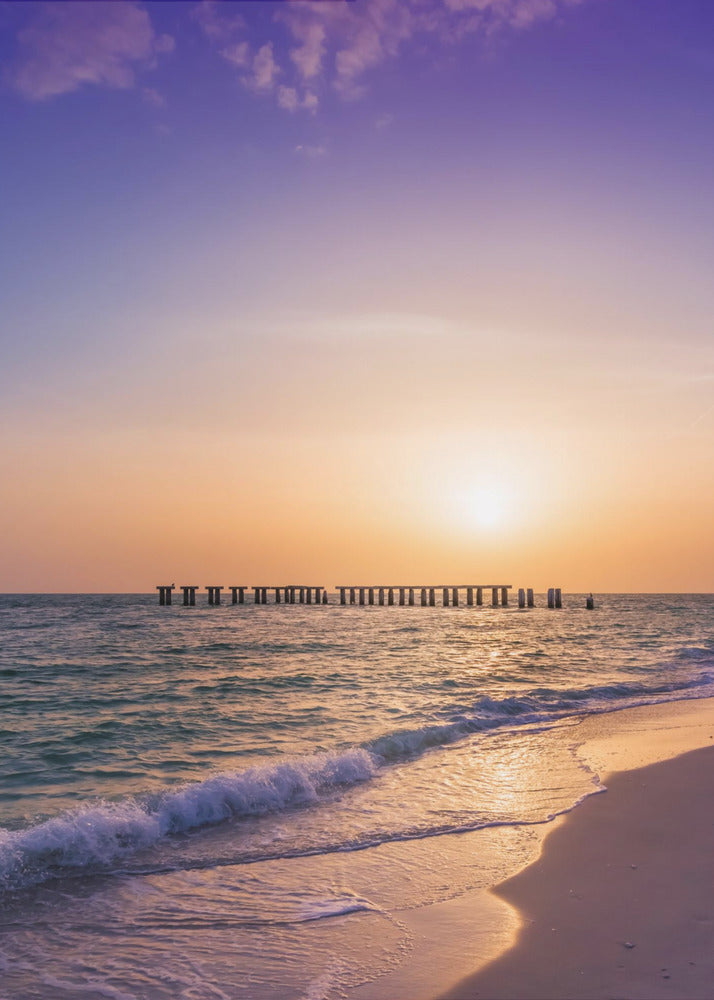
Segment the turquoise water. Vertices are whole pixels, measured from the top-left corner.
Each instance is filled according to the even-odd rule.
[[[588,613],[583,595],[566,597],[563,611],[536,609],[238,605],[161,607],[147,595],[0,596],[0,735],[4,752],[0,761],[0,965],[6,997],[264,997],[339,996],[400,960],[406,944],[393,907],[418,906],[494,881],[516,868],[529,851],[530,826],[572,806],[598,785],[576,754],[578,717],[633,705],[714,695],[714,597],[702,595],[606,595]],[[475,836],[484,849],[465,867],[451,847],[464,835]]]

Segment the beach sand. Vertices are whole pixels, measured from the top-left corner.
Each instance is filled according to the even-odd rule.
[[[592,797],[562,820],[545,841],[541,856],[532,866],[496,888],[495,893],[517,910],[523,923],[514,947],[445,994],[451,1000],[593,998],[680,998],[710,998],[714,996],[714,746],[637,770],[606,776],[607,792]]]
[[[559,998],[711,1000],[714,996],[714,698],[633,708],[584,718],[578,729],[579,756],[608,787],[555,821],[532,829],[543,837],[531,865],[491,891],[475,890],[439,904],[396,913],[414,940],[410,955],[396,970],[350,992],[351,1000],[477,1000]],[[462,836],[463,851],[478,850],[477,834]]]

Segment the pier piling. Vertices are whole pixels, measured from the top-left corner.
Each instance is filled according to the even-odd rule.
[[[526,594],[524,588],[519,588],[518,593],[518,606],[520,610],[526,607]]]
[[[530,609],[534,607],[534,592],[532,588],[527,588],[527,605]]]
[[[171,605],[172,603],[172,592],[174,588],[174,584],[170,585],[158,586],[156,588],[159,593],[159,602],[160,606]]]

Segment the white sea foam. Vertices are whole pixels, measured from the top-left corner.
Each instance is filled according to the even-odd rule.
[[[0,830],[0,885],[10,889],[26,886],[71,869],[99,869],[155,843],[162,837],[218,823],[232,817],[259,815],[313,802],[331,790],[369,780],[377,771],[377,762],[366,749],[356,748],[340,754],[321,753],[283,763],[252,768],[239,772],[223,773],[175,791],[165,792],[144,801],[134,798],[118,802],[101,802],[81,807],[21,831]]]

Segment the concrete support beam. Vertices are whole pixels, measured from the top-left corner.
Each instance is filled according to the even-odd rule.
[[[474,603],[474,598],[473,587],[468,587],[466,592],[467,602],[467,606],[472,607]]]
[[[560,588],[555,588],[555,609],[562,609],[562,592]]]
[[[356,592],[355,588],[350,588],[350,604],[352,605],[356,603]]]
[[[458,588],[452,588],[452,606],[459,606],[459,592]]]
[[[389,607],[394,605],[394,592],[393,588],[389,588],[388,591],[388,596],[387,598]]]
[[[374,588],[370,587],[368,591],[368,597],[369,605],[374,605]]]
[[[519,588],[518,593],[518,606],[520,610],[526,607],[526,594],[524,588]]]
[[[508,587],[501,587],[501,602],[502,606],[508,606]]]
[[[359,604],[360,606],[364,606],[365,602],[365,588],[361,587],[363,588],[359,588]]]
[[[378,600],[380,606],[384,606],[385,600],[385,592],[383,587],[380,587],[378,591]]]
[[[527,597],[527,606],[530,608],[534,607],[534,592],[532,588],[528,588],[526,593]]]
[[[476,600],[477,606],[483,606],[483,587],[477,587],[476,592]]]
[[[321,592],[322,588],[320,587],[316,587],[315,590],[315,603],[320,605],[321,601]]]
[[[342,587],[341,589],[340,587],[340,604],[344,606],[345,604],[346,606],[346,588]]]
[[[422,607],[427,606],[427,592],[426,588],[422,588],[421,591],[421,605]]]
[[[448,608],[449,604],[449,592],[448,588],[443,588],[442,597],[443,606]]]
[[[408,596],[408,600],[409,606],[414,606],[415,600],[414,588],[409,588]]]
[[[436,592],[435,588],[429,588],[429,607],[436,607]]]
[[[311,605],[312,601],[312,588],[307,586],[306,591],[306,603]]]
[[[399,591],[399,606],[405,606],[406,592],[406,588],[400,586]]]
[[[497,607],[499,603],[499,593],[497,587],[492,587],[492,606]]]
[[[188,585],[182,585],[181,589],[183,593],[183,606],[195,606],[196,601],[195,600],[196,591],[199,587]]]
[[[555,606],[555,593],[554,588],[549,588],[547,592],[547,605],[549,609],[553,609]]]

